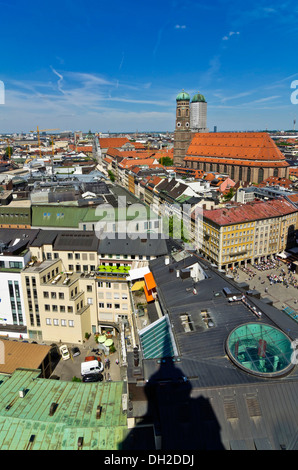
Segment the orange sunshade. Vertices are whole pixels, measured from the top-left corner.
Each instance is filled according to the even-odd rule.
[[[148,290],[149,291],[155,288],[156,288],[156,284],[153,276],[151,272],[150,272],[144,275],[144,277],[145,283]]]

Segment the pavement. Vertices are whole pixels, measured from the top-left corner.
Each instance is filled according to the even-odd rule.
[[[260,292],[261,297],[271,299],[275,307],[281,310],[288,306],[292,309],[298,312],[298,288],[289,283],[288,287],[282,283],[278,283],[278,282],[270,284],[269,276],[284,276],[285,280],[294,279],[293,284],[298,284],[298,275],[294,273],[289,274],[287,265],[280,261],[278,266],[267,270],[260,270],[250,264],[245,271],[239,267],[233,275],[235,281],[240,283],[245,282],[248,284],[250,289],[255,289]],[[282,273],[282,269],[284,269],[284,273]]]
[[[61,378],[59,380],[71,381],[74,377],[81,378],[81,364],[87,356],[98,355],[91,351],[99,347],[92,336],[82,345],[66,344],[70,351],[73,346],[77,346],[81,353],[79,356],[73,357],[72,356],[67,360],[60,360],[51,375],[56,375]],[[110,361],[110,367],[103,370],[104,381],[108,380],[109,376],[112,381],[122,381],[120,364],[116,364],[116,360],[120,360],[119,354],[120,348],[118,344],[118,338],[113,338],[116,351],[108,356],[104,356],[102,352],[101,358],[103,363],[105,362],[105,358],[108,357]],[[58,348],[61,345],[57,344]]]

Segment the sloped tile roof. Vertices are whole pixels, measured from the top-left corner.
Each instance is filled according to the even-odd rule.
[[[255,201],[245,204],[236,205],[232,207],[209,210],[204,210],[204,218],[208,219],[219,225],[227,225],[275,217],[286,215],[297,212],[297,210],[290,202],[283,198],[281,199],[273,199],[265,202],[263,201]]]
[[[253,166],[269,166],[289,166],[282,153],[268,134],[264,132],[256,133],[196,133],[192,139],[185,158],[186,161],[206,161],[206,157],[213,163],[217,163]]]

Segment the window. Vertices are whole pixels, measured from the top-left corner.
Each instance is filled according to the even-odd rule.
[[[68,323],[69,327],[74,327],[74,321],[73,320],[69,320]]]
[[[107,303],[107,308],[111,309],[112,308],[112,304],[111,303]]]
[[[93,305],[93,299],[91,298],[87,298],[87,304],[89,305]]]
[[[61,306],[60,307],[60,312],[63,313],[65,312],[65,306],[63,305]]]
[[[51,299],[56,299],[56,292],[51,292]]]
[[[58,310],[58,306],[57,305],[53,305],[52,307],[52,311],[55,312],[59,311]]]
[[[59,320],[57,319],[53,319],[53,322],[54,326],[59,326]]]
[[[111,288],[111,282],[106,282],[106,288]]]
[[[14,281],[15,295],[18,299],[20,297],[19,284],[17,281]]]
[[[44,308],[45,306],[45,311],[50,311],[50,305],[46,304],[45,304]]]
[[[72,260],[73,258],[73,253],[68,253],[68,260]]]
[[[62,327],[66,327],[67,325],[67,323],[65,319],[61,319],[61,325]]]
[[[68,313],[73,313],[73,307],[72,306],[68,306]]]
[[[115,304],[115,309],[120,309],[120,304],[116,303]]]
[[[92,285],[87,285],[87,292],[92,292]]]
[[[75,258],[76,260],[80,260],[80,253],[75,253]]]
[[[99,304],[99,308],[104,308],[104,303],[100,302]]]
[[[59,292],[59,299],[63,300],[64,298],[64,293]]]
[[[50,318],[46,318],[46,325],[51,325],[51,319]]]

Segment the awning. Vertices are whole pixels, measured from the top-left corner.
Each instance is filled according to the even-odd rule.
[[[151,302],[155,299],[154,298],[152,294],[148,292],[148,290],[145,284],[144,285],[144,290],[147,302]]]
[[[137,291],[141,289],[142,288],[144,288],[145,284],[145,282],[143,281],[138,281],[134,283],[131,289],[133,291]]]
[[[144,279],[146,284],[146,287],[148,290],[149,291],[155,288],[156,288],[156,284],[153,276],[151,272],[147,273],[149,274],[144,275]]]

